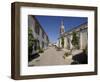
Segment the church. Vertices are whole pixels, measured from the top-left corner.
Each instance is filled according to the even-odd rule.
[[[74,45],[72,45],[72,41],[74,36],[75,36],[73,33],[76,33],[76,36],[78,39],[77,38],[78,41],[78,45],[77,43],[78,49],[85,49],[87,47],[88,43],[88,27],[87,22],[81,24],[75,27],[72,27],[74,28],[67,31],[65,31],[65,28],[63,20],[62,19],[61,23],[59,37],[57,42],[57,46],[60,48],[65,48],[71,50],[69,49],[73,49]]]

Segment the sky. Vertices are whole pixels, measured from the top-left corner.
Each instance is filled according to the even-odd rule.
[[[65,32],[73,28],[74,28],[79,25],[88,21],[87,17],[69,17],[65,16],[67,17],[57,16],[35,16],[39,22],[40,24],[47,34],[51,43],[55,43],[57,40],[60,34],[61,21],[63,20],[65,31]]]

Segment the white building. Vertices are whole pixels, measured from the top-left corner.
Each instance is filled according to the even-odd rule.
[[[70,30],[65,32],[65,31],[64,27],[65,29],[63,22],[62,20],[60,30],[60,35],[58,39],[58,47],[61,47],[62,49],[62,43],[61,45],[62,40],[62,36],[64,40],[64,44],[63,48],[72,49],[73,48],[72,41],[73,36],[72,33],[75,32],[77,33],[77,37],[79,38],[78,41],[79,39],[78,47],[79,45],[79,49],[85,49],[87,47],[88,41],[88,31],[87,22],[84,23],[79,25],[80,26],[74,27],[74,28]]]
[[[35,16],[31,15],[29,15],[28,18],[28,28],[31,28],[33,32],[33,36],[35,40],[35,42],[33,46],[35,49],[36,51],[38,47],[39,47],[43,49],[46,49],[48,47],[49,41],[48,35],[46,33],[38,21]]]

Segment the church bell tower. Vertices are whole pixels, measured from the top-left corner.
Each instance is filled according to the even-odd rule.
[[[60,32],[60,36],[64,34],[65,31],[64,26],[63,20],[61,21]]]

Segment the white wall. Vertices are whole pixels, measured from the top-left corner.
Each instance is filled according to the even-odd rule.
[[[13,0],[1,0],[0,3],[0,82],[15,82],[15,80],[10,79],[10,73],[11,67],[10,69],[11,63],[11,2],[14,1],[16,0]],[[15,1],[26,1],[42,3],[46,3],[61,4],[77,5],[80,5],[94,6],[98,6],[99,8],[98,18],[100,18],[100,5],[100,0],[17,0]],[[28,82],[52,82],[53,81],[64,82],[68,81],[66,82],[81,82],[79,81],[84,82],[92,81],[95,82],[100,82],[100,72],[99,70],[99,75],[95,76],[96,75],[92,76],[86,76],[72,77],[60,78],[46,79],[30,80],[29,79]],[[100,56],[99,54],[98,57],[99,61],[97,62],[100,62]],[[98,34],[100,35],[100,28],[97,29],[99,30]],[[98,42],[100,42],[100,37],[98,38]],[[23,82],[27,82],[28,81],[27,80],[23,80]],[[99,68],[97,69],[100,69],[100,63],[99,64]],[[97,48],[100,49],[100,46]],[[97,19],[99,20],[100,23],[100,19]],[[100,25],[98,26],[99,27],[100,27]],[[100,45],[99,43],[98,45]],[[99,53],[100,54],[100,50]],[[19,82],[21,82],[20,80]]]

